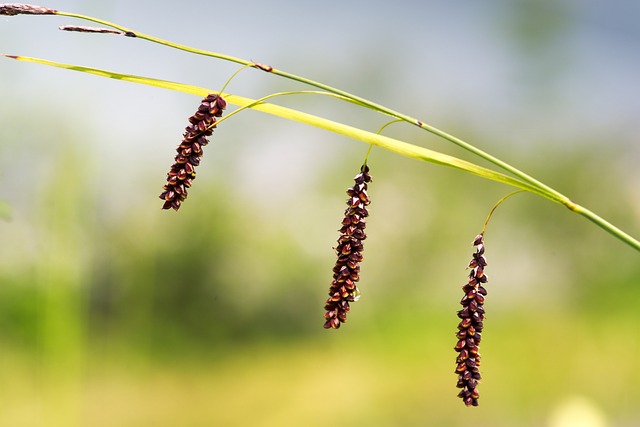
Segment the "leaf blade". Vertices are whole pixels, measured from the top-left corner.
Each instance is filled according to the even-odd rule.
[[[375,145],[403,156],[460,170],[487,179],[525,190],[542,196],[553,201],[559,202],[551,195],[543,192],[526,182],[458,158],[382,135],[377,134],[337,122],[285,107],[263,102],[255,104],[255,100],[248,98],[230,94],[222,94],[228,103],[241,107],[253,104],[250,108],[265,113],[306,124],[346,136],[366,143]],[[172,90],[204,97],[208,94],[217,92],[201,87],[159,79],[135,75],[125,74],[107,70],[71,64],[66,64],[48,60],[30,57],[9,55],[2,54],[8,58],[91,74],[103,77]]]

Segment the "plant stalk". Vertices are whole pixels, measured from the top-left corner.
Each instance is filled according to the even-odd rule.
[[[640,242],[594,213],[588,209],[573,202],[566,196],[507,163],[460,139],[424,122],[368,100],[325,84],[277,69],[240,58],[178,44],[146,34],[136,32],[114,23],[84,15],[60,11],[56,11],[55,15],[64,16],[89,21],[114,28],[123,32],[128,36],[142,39],[191,53],[212,57],[252,67],[329,92],[371,109],[417,126],[454,144],[482,158],[521,179],[524,183],[520,182],[516,186],[537,194],[563,205],[572,211],[578,213],[606,231],[640,252]],[[396,148],[396,153],[420,159],[420,155],[410,154],[415,146],[404,143],[410,148],[402,152]],[[249,107],[259,109],[260,102],[247,102],[254,105]],[[384,147],[384,143],[377,142],[370,142]],[[309,124],[317,125],[317,122],[309,122]],[[448,166],[452,164],[441,163]]]

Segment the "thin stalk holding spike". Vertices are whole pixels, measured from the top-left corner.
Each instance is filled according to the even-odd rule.
[[[300,76],[240,58],[215,52],[194,48],[135,31],[114,23],[85,15],[49,9],[41,8],[47,10],[48,14],[52,14],[86,20],[115,28],[123,32],[127,35],[188,52],[233,62],[247,66],[251,66],[285,78],[307,84],[350,99],[355,102],[369,108],[389,115],[418,126],[423,129],[443,138],[509,172],[553,197],[547,197],[564,205],[571,210],[579,213],[605,229],[610,228],[611,224],[600,219],[594,214],[586,209],[573,209],[576,205],[567,197],[561,193],[505,162],[464,141],[422,121],[350,93],[316,81]],[[632,243],[632,238],[619,230],[606,230],[628,243]],[[631,244],[640,251],[640,242],[637,246]]]
[[[399,119],[395,119],[388,122],[381,126],[376,133],[378,135],[388,126],[395,123],[401,122],[403,121]],[[373,146],[374,145],[370,144],[367,151],[363,165],[366,166],[369,158],[369,156],[372,150]]]
[[[501,198],[493,207],[489,213],[486,219],[481,232],[480,235],[485,235],[485,231],[488,224],[494,212],[501,203],[512,196],[519,193],[524,192],[524,190],[517,190],[515,191],[510,193]]]
[[[534,186],[554,195],[563,204],[568,207],[571,202],[568,198],[555,190],[507,163],[472,145],[437,128],[415,118],[396,111],[377,103],[331,86],[269,66],[268,72],[288,79],[309,85],[350,99],[357,103],[379,112],[395,117],[408,123],[413,124],[458,146],[484,159],[509,172]],[[142,33],[136,32],[111,22],[79,14],[57,11],[57,15],[77,18],[98,23],[116,28],[126,33],[133,33],[138,38],[191,53],[212,57],[241,64],[247,66],[251,66],[264,70],[263,66],[252,61],[215,52],[194,48]]]
[[[451,156],[381,135],[377,135],[363,130],[288,108],[262,102],[258,103],[254,100],[234,95],[220,94],[231,104],[241,106],[254,105],[250,108],[287,119],[297,121],[347,136],[354,139],[370,144],[374,144],[403,156],[458,169],[478,176],[525,190],[565,206],[571,210],[585,217],[612,235],[640,252],[640,242],[591,211],[575,203],[565,196],[554,190],[548,191],[511,177],[476,165]],[[82,72],[110,78],[174,90],[201,96],[205,96],[213,91],[203,88],[164,80],[125,74],[95,68],[66,64],[35,58],[2,54],[8,58]]]
[[[174,43],[152,36],[136,32],[122,26],[103,20],[83,15],[44,8],[38,6],[9,4],[1,6],[0,13],[6,15],[13,15],[22,13],[33,14],[50,14],[75,18],[94,22],[120,30],[128,37],[135,37],[170,47],[196,54],[213,57],[245,65],[300,82],[343,96],[355,103],[416,125],[461,147],[490,162],[520,178],[522,181],[514,180],[520,184],[529,184],[516,186],[527,190],[564,205],[572,211],[578,213],[625,243],[640,251],[640,242],[591,211],[571,201],[568,197],[516,168],[462,140],[414,118],[357,96],[330,86],[267,66],[228,55],[221,54]],[[16,59],[25,59],[20,57],[4,55]],[[254,109],[259,109],[257,104]],[[348,136],[355,136],[344,133]]]

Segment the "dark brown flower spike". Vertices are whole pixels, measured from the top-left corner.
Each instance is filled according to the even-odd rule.
[[[370,202],[367,192],[368,183],[372,180],[366,164],[361,167],[361,172],[354,177],[355,185],[347,190],[348,197],[347,206],[340,230],[341,234],[336,249],[337,261],[333,269],[333,280],[330,285],[329,296],[325,304],[325,317],[324,329],[338,329],[341,323],[346,322],[346,316],[350,309],[350,303],[356,301],[359,295],[359,291],[356,284],[359,280],[360,264],[362,260],[363,242],[366,238],[365,229],[366,225],[365,218],[369,215],[366,207]]]
[[[162,209],[173,209],[177,211],[187,196],[187,188],[191,187],[192,183],[196,176],[195,167],[199,165],[202,155],[202,148],[209,143],[207,136],[211,135],[215,127],[216,117],[220,117],[226,106],[226,101],[217,94],[209,94],[201,103],[195,114],[189,118],[190,125],[186,127],[182,142],[176,150],[178,154],[174,158],[175,162],[171,167],[167,175],[167,182],[160,197],[164,202]]]
[[[119,30],[112,29],[100,27],[83,26],[65,25],[59,27],[58,26],[59,30],[71,32],[95,33],[110,34],[125,35],[125,33]]]
[[[14,16],[21,14],[48,15],[56,14],[57,10],[47,8],[39,6],[26,4],[20,4],[17,3],[13,4],[0,4],[0,15]]]
[[[483,234],[479,234],[474,240],[473,244],[477,248],[468,266],[471,270],[469,276],[468,283],[462,287],[465,294],[460,303],[463,308],[457,314],[461,320],[458,326],[457,337],[458,341],[454,349],[459,353],[456,361],[457,365],[455,371],[458,376],[457,387],[461,389],[458,395],[467,406],[478,406],[478,400],[479,396],[477,386],[481,376],[479,371],[480,361],[479,347],[485,314],[483,305],[487,291],[483,286],[487,281],[487,277],[483,272],[487,264],[484,254],[484,247]]]

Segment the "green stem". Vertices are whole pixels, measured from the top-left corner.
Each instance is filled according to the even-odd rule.
[[[612,224],[588,209],[582,206],[569,201],[569,205],[566,205],[570,210],[586,218],[615,237],[639,251],[640,251],[640,242],[631,236]]]
[[[224,92],[226,88],[237,75],[244,70],[250,66],[248,65],[244,65],[239,69],[234,72],[227,80],[218,93],[220,94]]]
[[[480,234],[485,235],[486,228],[493,214],[497,208],[499,206],[507,199],[514,195],[526,191],[524,190],[516,190],[506,195],[499,200],[493,207],[489,213],[486,219],[481,232]]]
[[[401,113],[361,97],[328,85],[272,67],[268,67],[268,72],[295,81],[306,84],[349,99],[363,106],[388,115],[417,126],[455,144],[464,149],[492,163],[551,195],[553,200],[566,206],[570,202],[568,198],[557,191],[507,163],[462,140],[447,133],[433,126],[427,124],[415,118]],[[138,38],[191,53],[220,59],[233,62],[247,66],[253,66],[260,69],[265,69],[257,66],[255,62],[232,56],[175,43],[143,33],[139,33],[111,22],[83,15],[59,11],[57,15],[71,17],[86,20],[115,28],[126,33],[133,33]]]
[[[262,66],[254,62],[231,56],[178,44],[142,33],[138,33],[122,26],[103,20],[79,14],[57,11],[56,15],[81,19],[97,23],[117,29],[128,35],[191,53],[212,57],[260,69],[285,78],[303,83],[346,98],[355,103],[415,125],[440,137],[484,159],[521,179],[526,183],[531,186],[528,190],[554,201],[585,217],[617,238],[640,251],[640,242],[589,210],[573,202],[566,196],[507,163],[462,140],[412,117],[334,87],[267,66]]]
[[[403,121],[399,119],[395,119],[386,123],[380,127],[376,133],[377,134],[379,135],[386,127],[392,124]],[[366,166],[374,144],[370,144],[366,153],[364,162],[363,163],[363,167]]]
[[[346,100],[344,97],[331,93],[320,91],[288,91],[286,92],[279,92],[270,94],[258,99],[252,101],[231,112],[223,117],[219,118],[211,127],[218,125],[224,121],[245,110],[251,109],[269,99],[277,97],[292,95],[321,95],[333,97],[339,99]],[[222,92],[222,91],[218,93],[222,96]]]

